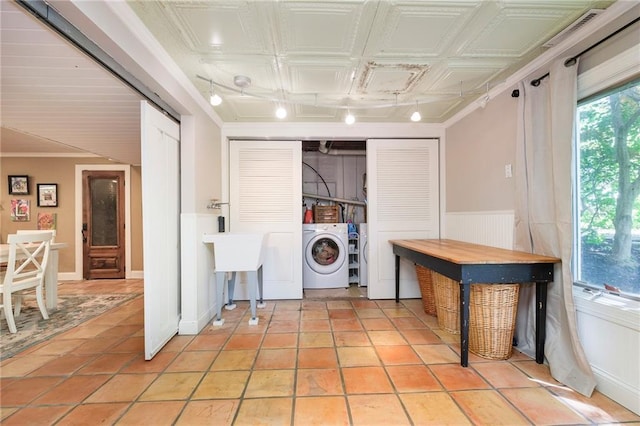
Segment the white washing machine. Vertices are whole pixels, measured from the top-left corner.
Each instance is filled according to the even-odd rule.
[[[303,224],[303,288],[336,288],[349,286],[348,280],[349,276],[348,265],[348,232],[346,223],[320,223],[316,224]]]

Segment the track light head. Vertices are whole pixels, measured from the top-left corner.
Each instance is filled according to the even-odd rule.
[[[349,111],[345,118],[345,122],[347,125],[351,125],[355,123],[355,118]]]
[[[214,92],[214,85],[213,80],[210,80],[210,96],[209,100],[211,105],[213,106],[217,106],[221,104],[222,103],[222,99],[218,94]]]
[[[417,122],[421,120],[421,115],[418,108],[418,102],[416,99],[416,108],[410,118],[412,122]]]
[[[222,98],[218,95],[212,92],[210,98],[210,104],[213,106],[217,106],[221,104],[222,102]]]
[[[276,111],[276,117],[280,119],[283,119],[287,117],[287,111],[284,107],[280,106],[279,106]]]

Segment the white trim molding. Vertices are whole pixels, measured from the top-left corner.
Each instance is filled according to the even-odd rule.
[[[636,45],[617,55],[613,58],[594,67],[582,73],[578,77],[578,99],[582,99],[586,97],[624,81],[631,79],[635,76],[640,75],[640,46]]]

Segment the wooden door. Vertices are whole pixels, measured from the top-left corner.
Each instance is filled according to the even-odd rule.
[[[120,171],[83,171],[83,223],[82,227],[83,245],[83,279],[114,279],[125,278],[125,265],[124,172]]]

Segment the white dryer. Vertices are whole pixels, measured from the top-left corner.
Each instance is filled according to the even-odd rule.
[[[360,250],[360,279],[359,286],[368,286],[368,259],[369,255],[368,234],[368,230],[367,223],[362,223],[358,225],[359,234]]]
[[[349,276],[348,265],[348,232],[346,223],[320,223],[316,224],[303,224],[303,288],[337,288],[349,286],[348,280]]]

